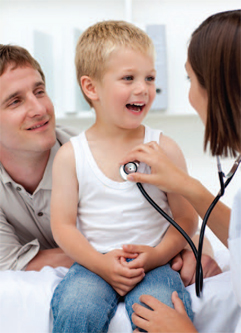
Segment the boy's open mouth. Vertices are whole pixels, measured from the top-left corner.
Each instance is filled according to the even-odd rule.
[[[137,104],[127,104],[126,107],[130,110],[135,112],[139,112],[142,111],[143,107],[144,109],[145,104],[139,104],[135,103]]]

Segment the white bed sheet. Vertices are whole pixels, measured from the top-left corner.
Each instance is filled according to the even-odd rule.
[[[49,267],[45,267],[39,272],[5,271],[0,273],[0,333],[50,333],[52,322],[50,307],[50,303],[53,291],[66,273],[67,269],[60,267],[56,269]],[[198,299],[195,294],[195,285],[187,287],[192,299],[192,305],[195,315],[194,323],[199,332],[207,333],[216,332],[234,332],[240,313],[240,308],[237,303],[234,295],[232,291],[230,270],[211,278],[205,279],[203,298]],[[111,322],[108,333],[132,333],[131,327],[123,302],[118,307],[117,311]]]

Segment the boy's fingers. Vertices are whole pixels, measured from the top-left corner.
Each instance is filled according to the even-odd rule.
[[[130,244],[124,244],[122,247],[124,251],[130,253],[139,255],[138,254],[142,252],[143,252],[143,247],[142,245]]]

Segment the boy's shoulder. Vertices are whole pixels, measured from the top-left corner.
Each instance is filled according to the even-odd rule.
[[[177,142],[173,140],[173,139],[166,135],[162,134],[160,137],[160,141],[159,144],[160,146],[168,157],[178,166],[182,168],[186,169],[186,164],[184,156],[182,151]]]
[[[69,161],[74,158],[74,154],[73,147],[70,141],[66,142],[62,145],[60,147],[57,152],[55,157],[55,161],[57,161],[57,163],[62,163],[66,161]]]
[[[170,137],[162,133],[162,136],[161,134],[159,144],[162,149],[166,152],[174,151],[179,150],[181,150],[179,146],[175,140],[174,140]]]

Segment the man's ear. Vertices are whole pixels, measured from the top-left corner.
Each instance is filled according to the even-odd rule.
[[[86,96],[91,100],[96,100],[98,99],[98,95],[96,89],[96,84],[95,80],[94,80],[88,76],[82,76],[81,79],[81,83],[82,89]]]

